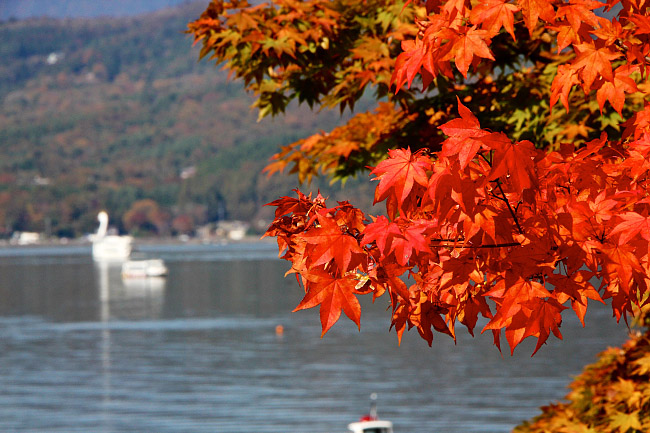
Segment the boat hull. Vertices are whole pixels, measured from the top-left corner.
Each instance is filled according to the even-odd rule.
[[[166,276],[168,272],[167,268],[161,259],[149,259],[147,260],[132,260],[125,262],[122,266],[122,278],[153,278]]]

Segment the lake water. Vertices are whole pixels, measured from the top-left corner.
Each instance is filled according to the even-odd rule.
[[[513,356],[498,353],[488,334],[472,338],[459,328],[458,345],[444,335],[436,336],[432,349],[414,332],[405,334],[401,347],[397,345],[395,333],[390,331],[386,301],[363,302],[361,332],[344,317],[322,340],[317,309],[291,313],[302,297],[294,277],[283,278],[288,263],[278,260],[273,243],[208,246],[141,246],[140,251],[165,259],[170,272],[167,280],[122,281],[119,266],[93,263],[87,247],[0,249],[0,432],[109,432],[340,433],[367,411],[370,393],[378,393],[379,416],[393,421],[396,433],[507,432],[522,421],[539,413],[538,407],[564,397],[569,380],[606,347],[623,343],[628,332],[624,324],[617,325],[608,309],[592,304],[584,330],[570,314],[565,315],[563,342],[553,338],[531,359],[534,342],[525,342]],[[275,326],[284,326],[284,335],[276,335]]]

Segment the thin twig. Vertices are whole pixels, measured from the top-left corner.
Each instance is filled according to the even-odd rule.
[[[506,247],[521,246],[521,243],[517,242],[512,242],[493,244],[471,245],[458,245],[457,243],[463,240],[445,239],[433,239],[432,242],[448,242],[448,244],[436,245],[434,246],[447,247],[470,248],[497,248]]]
[[[497,185],[501,193],[514,220],[518,230],[519,234],[523,234],[523,231],[520,225],[516,216],[516,214],[508,201],[504,191],[503,190],[501,184],[501,183],[497,178]]]

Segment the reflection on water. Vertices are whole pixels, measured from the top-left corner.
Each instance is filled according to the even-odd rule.
[[[166,278],[121,278],[121,262],[94,262],[99,290],[100,311],[99,318],[100,322],[106,322],[112,319],[141,319],[160,318],[162,313]],[[116,316],[111,316],[111,309],[115,312]]]
[[[272,433],[339,432],[366,411],[370,392],[379,393],[379,414],[395,422],[396,432],[504,432],[538,412],[537,407],[564,396],[567,383],[599,350],[623,342],[626,330],[612,321],[610,312],[594,305],[587,315],[588,328],[583,329],[569,314],[563,327],[564,342],[553,340],[531,359],[534,342],[522,344],[514,356],[500,356],[487,335],[474,338],[460,332],[458,345],[445,336],[437,336],[431,349],[415,335],[406,335],[400,348],[393,333],[388,334],[388,314],[381,299],[374,305],[364,299],[361,332],[349,321],[342,320],[321,340],[317,309],[290,314],[302,295],[293,278],[283,278],[288,265],[278,260],[273,246],[261,245],[150,247],[147,252],[165,259],[170,276],[162,280],[122,280],[119,265],[93,263],[88,252],[65,254],[61,252],[13,255],[0,253],[0,431],[97,432],[268,432]],[[284,334],[277,337],[274,327],[284,325]]]

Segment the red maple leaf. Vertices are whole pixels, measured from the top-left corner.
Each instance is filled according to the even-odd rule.
[[[275,214],[276,218],[284,215],[293,213],[296,214],[305,214],[308,210],[314,206],[314,204],[311,199],[311,193],[309,196],[305,196],[302,192],[297,189],[293,190],[298,194],[298,198],[288,197],[285,196],[277,199],[265,205],[268,206],[276,206]],[[319,194],[316,200],[322,202],[324,201],[323,197]]]
[[[635,254],[634,248],[628,244],[621,244],[610,248],[603,248],[602,265],[603,269],[603,273],[609,283],[617,283],[626,293],[630,293],[630,287],[633,282],[635,274],[642,273],[643,269],[640,264]]]
[[[422,66],[425,56],[428,51],[426,47],[422,44],[421,40],[412,40],[402,41],[402,53],[397,57],[393,74],[391,79],[391,83],[395,83],[396,87],[395,92],[397,93],[402,86],[407,82],[407,87],[410,87],[412,82]]]
[[[495,151],[492,164],[492,170],[489,177],[490,180],[508,176],[510,181],[517,192],[520,192],[537,184],[537,176],[535,170],[534,158],[537,154],[535,147],[530,141],[525,140],[520,142],[514,143],[510,140],[502,133],[493,133],[480,139]]]
[[[462,170],[466,167],[480,149],[482,145],[481,141],[475,139],[489,134],[489,132],[482,130],[478,120],[470,110],[459,101],[461,100],[457,97],[458,110],[461,117],[460,119],[456,118],[440,126],[440,128],[449,138],[443,142],[443,146],[440,155],[447,157],[457,154]]]
[[[548,338],[551,331],[558,339],[563,339],[559,329],[562,322],[561,312],[567,308],[560,304],[554,298],[546,299],[535,298],[527,306],[531,311],[523,338],[530,336],[534,336],[538,339],[536,347],[531,356],[532,356],[538,351]]]
[[[650,217],[641,215],[636,212],[626,212],[618,217],[623,221],[616,225],[610,233],[612,237],[618,234],[620,234],[618,241],[618,245],[623,245],[631,241],[637,234],[641,234],[642,238],[650,242]]]
[[[614,18],[610,20],[599,16],[599,28],[588,31],[603,41],[606,46],[614,45],[617,41],[626,39],[625,32],[619,21]]]
[[[514,315],[520,311],[529,300],[536,298],[546,298],[552,295],[540,282],[528,280],[522,277],[520,277],[511,283],[504,279],[500,280],[485,296],[490,296],[498,303],[497,312],[484,329],[498,329],[508,326]]]
[[[429,252],[429,250],[424,234],[429,224],[425,221],[420,221],[416,222],[411,222],[407,225],[401,228],[400,236],[394,238],[391,248],[394,252],[397,263],[403,266],[407,265],[410,258],[415,252]]]
[[[401,207],[416,183],[426,188],[428,181],[428,177],[426,171],[430,169],[431,163],[427,157],[420,153],[412,154],[409,148],[405,149],[393,149],[389,150],[389,157],[385,160],[379,163],[371,173],[377,176],[375,179],[380,181],[376,189],[374,204],[392,196],[397,202],[397,206]]]
[[[588,299],[598,301],[604,304],[604,302],[599,294],[590,282],[590,279],[594,276],[593,272],[582,270],[578,270],[569,276],[558,274],[552,274],[548,275],[546,281],[554,286],[553,294],[558,302],[562,304],[571,298],[571,306],[581,322],[582,325],[585,326],[584,318],[587,310]]]
[[[549,26],[550,29],[557,31],[557,37],[556,35],[557,45],[557,52],[558,54],[567,47],[575,43],[580,43],[582,39],[577,31],[571,26],[562,25],[560,26]]]
[[[378,217],[375,221],[367,225],[363,233],[362,245],[365,245],[375,241],[379,250],[384,256],[389,254],[392,241],[396,236],[400,236],[401,232],[398,225],[392,222],[382,215]]]
[[[355,267],[359,260],[363,257],[365,253],[359,246],[355,238],[349,234],[345,233],[339,225],[328,217],[322,215],[318,215],[317,219],[320,226],[311,229],[301,234],[299,238],[306,241],[305,254],[308,258],[308,266],[313,267],[330,263],[333,260],[342,274]]]
[[[574,45],[577,55],[571,67],[575,70],[579,71],[579,75],[582,80],[585,92],[589,92],[593,83],[599,75],[606,81],[614,81],[611,61],[620,58],[621,54],[612,51],[606,47],[596,48],[593,42],[585,42],[585,43]]]
[[[360,319],[361,309],[356,294],[355,286],[359,283],[356,279],[345,277],[335,277],[323,271],[314,271],[307,274],[305,277],[307,281],[306,290],[306,294],[294,311],[311,308],[320,305],[320,316],[322,328],[322,337],[338,320],[342,311],[353,321],[360,327]]]

